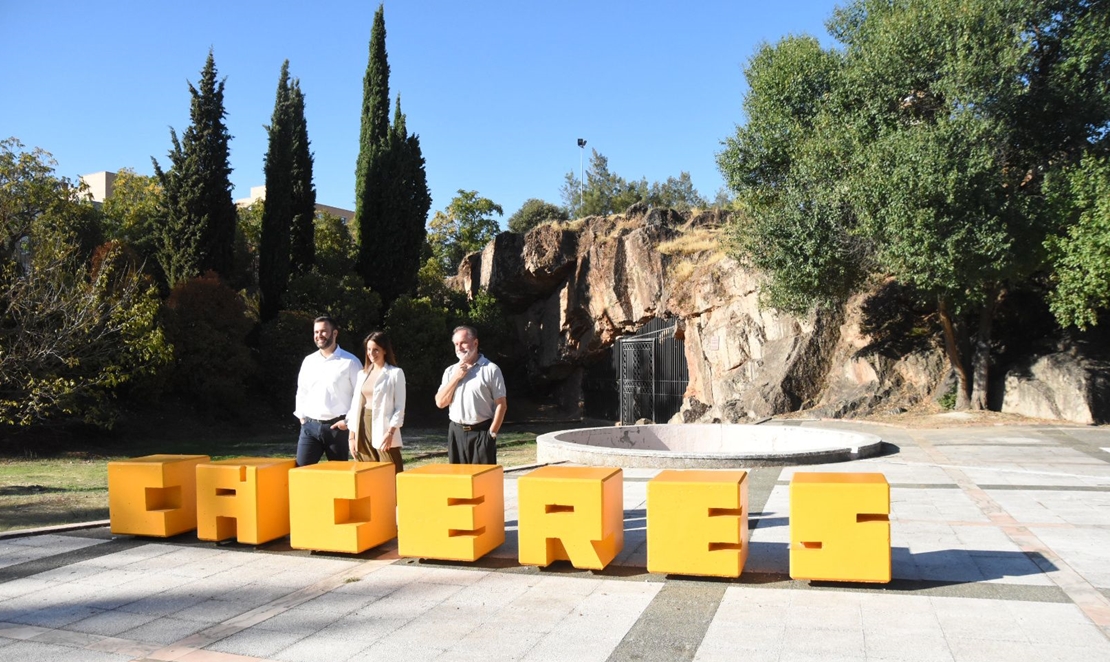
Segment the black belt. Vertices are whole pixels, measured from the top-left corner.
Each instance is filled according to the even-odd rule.
[[[309,421],[321,424],[330,425],[346,418],[342,415],[328,420],[322,420],[316,419],[309,417],[305,416],[305,421],[308,422]]]
[[[485,431],[490,429],[492,423],[492,419],[487,419],[487,420],[479,423],[468,425],[459,423],[452,421],[452,423],[460,428],[464,431]]]

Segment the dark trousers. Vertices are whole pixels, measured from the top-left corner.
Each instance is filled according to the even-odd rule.
[[[496,455],[496,441],[489,433],[489,421],[476,427],[485,427],[485,429],[467,431],[459,424],[452,421],[449,426],[448,437],[448,456],[450,464],[497,464]]]
[[[297,447],[296,458],[296,466],[304,466],[318,463],[322,455],[326,454],[328,461],[345,461],[349,460],[348,431],[330,427],[336,421],[328,422],[307,419],[301,426]]]

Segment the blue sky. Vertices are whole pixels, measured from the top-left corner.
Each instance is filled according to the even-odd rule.
[[[743,66],[759,45],[792,34],[812,34],[829,44],[823,25],[836,4],[833,0],[726,1],[458,2],[412,0],[385,3],[391,96],[400,94],[409,129],[420,136],[435,211],[445,208],[458,189],[474,190],[504,207],[503,225],[528,197],[559,203],[565,173],[579,170],[578,137],[597,150],[609,158],[610,169],[628,179],[662,180],[688,170],[698,191],[711,200],[723,183],[714,161],[721,142],[742,120]],[[287,58],[305,93],[319,202],[353,209],[362,87],[375,2],[125,1],[106,3],[0,0],[0,133],[53,153],[63,177],[127,167],[152,175],[151,155],[167,166],[170,126],[182,133],[190,121],[187,81],[196,82],[210,47],[226,84],[225,101],[236,199],[263,183],[262,164],[280,65]]]

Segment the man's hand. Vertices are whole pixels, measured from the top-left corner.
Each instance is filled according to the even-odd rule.
[[[465,361],[461,361],[458,366],[455,374],[453,378],[456,383],[464,379],[469,371],[473,366],[474,364]]]
[[[348,427],[345,420],[341,420],[331,425],[331,429],[348,430]]]

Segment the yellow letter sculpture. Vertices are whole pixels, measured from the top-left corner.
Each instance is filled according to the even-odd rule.
[[[891,581],[890,505],[889,486],[882,473],[795,473],[790,485],[790,576],[795,579],[885,583]]]
[[[357,554],[395,538],[397,534],[395,468],[391,462],[327,462],[296,468],[289,472],[290,544],[293,548]]]
[[[647,569],[654,573],[716,576],[734,578],[741,575],[748,553],[748,484],[746,471],[682,471],[668,470],[660,473],[647,484]]]
[[[108,463],[108,478],[110,526],[112,534],[169,537],[197,529],[196,466],[211,459],[205,455],[179,455],[159,454]]]
[[[538,469],[518,479],[519,509],[519,563],[526,565],[548,566],[556,560],[569,560],[575,568],[600,570],[610,563],[623,548],[623,472],[618,468],[547,466]]]
[[[243,457],[200,464],[196,468],[198,537],[202,540],[219,541],[235,537],[241,543],[258,545],[289,534],[289,471],[296,466],[294,460]]]
[[[396,477],[398,509],[398,555],[405,557],[429,558],[442,560],[475,561],[502,544],[505,538],[504,488],[503,469],[498,465],[452,465],[438,464],[424,466],[402,472]]]

